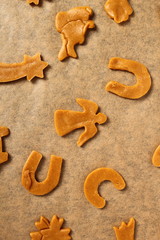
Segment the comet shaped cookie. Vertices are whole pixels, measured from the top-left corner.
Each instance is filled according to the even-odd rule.
[[[48,65],[48,63],[41,60],[40,54],[37,54],[32,57],[27,55],[24,55],[24,60],[23,62],[10,64],[4,63],[0,63],[0,82],[6,82],[15,81],[24,77],[27,77],[28,82],[29,81],[33,79],[35,77],[44,78],[43,71]]]
[[[77,98],[76,101],[84,110],[83,112],[74,111],[70,110],[56,110],[54,114],[54,120],[56,131],[58,135],[63,136],[67,134],[76,129],[84,127],[86,129],[85,130],[80,136],[77,143],[78,146],[81,146],[87,141],[94,136],[97,132],[97,128],[95,124],[98,123],[98,124],[102,124],[107,121],[107,117],[105,114],[101,113],[97,113],[98,109],[98,105],[95,103],[91,101],[84,99]]]
[[[124,222],[122,222],[119,228],[115,227],[113,228],[115,232],[117,240],[134,240],[135,238],[134,239],[135,226],[135,222],[134,218],[131,218],[128,224],[127,224]]]
[[[75,50],[74,46],[78,44],[82,44],[85,40],[85,35],[88,28],[94,28],[95,26],[93,21],[88,19],[90,18],[90,17],[93,13],[91,8],[87,6],[88,7],[77,7],[65,12],[61,12],[57,13],[55,23],[57,31],[62,34],[61,35],[62,43],[62,47],[57,58],[61,61],[68,57],[70,57],[77,58],[77,54]]]
[[[118,82],[114,81],[110,81],[106,86],[106,90],[115,94],[121,97],[127,98],[130,99],[137,99],[142,97],[150,90],[151,86],[151,78],[149,73],[146,67],[142,64],[138,62],[131,60],[116,57],[110,59],[108,67],[111,69],[118,70],[124,70],[133,73],[135,76],[137,81],[135,85],[131,86],[127,86]]]
[[[35,195],[44,195],[50,192],[58,185],[60,177],[61,171],[62,162],[62,158],[57,156],[51,155],[50,162],[50,164],[47,176],[45,180],[41,182],[38,182],[35,178],[35,173],[40,161],[42,157],[42,156],[39,152],[33,151],[32,151],[23,168],[22,173],[22,185],[31,193]]]
[[[121,175],[118,172],[113,169],[109,168],[99,168],[97,169],[96,169],[89,174],[85,180],[84,185],[84,193],[88,201],[94,206],[98,208],[102,208],[106,205],[106,201],[100,196],[98,192],[98,188],[101,183],[105,181],[111,181],[116,189],[121,190],[123,190],[126,186],[125,182]]]
[[[7,161],[8,159],[8,153],[7,152],[3,152],[2,149],[2,137],[9,135],[9,129],[6,127],[0,127],[0,164]]]
[[[110,18],[114,19],[114,20],[116,23],[120,23],[128,20],[130,15],[132,14],[133,10],[128,1],[129,0],[109,0],[105,3],[104,8],[106,12],[109,16]]]

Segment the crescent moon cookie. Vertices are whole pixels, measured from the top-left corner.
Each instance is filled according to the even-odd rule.
[[[75,45],[84,43],[85,39],[85,36],[87,29],[91,29],[95,27],[94,22],[95,21],[89,20],[90,16],[92,16],[93,12],[91,8],[87,6],[85,7],[77,7],[65,12],[61,12],[57,13],[55,23],[57,31],[62,34],[61,35],[62,43],[62,47],[57,58],[61,61],[68,57],[70,57],[77,58],[77,54],[75,50]]]
[[[106,201],[100,196],[98,192],[98,188],[101,183],[105,181],[109,181],[113,183],[114,187],[119,190],[123,190],[126,186],[126,184],[123,178],[118,172],[113,169],[109,168],[97,168],[89,174],[85,180],[84,185],[84,192],[85,196],[89,202],[93,205],[98,208],[102,208],[106,205]]]
[[[151,87],[151,78],[149,73],[146,67],[142,64],[136,61],[126,59],[115,57],[110,59],[108,67],[111,69],[116,70],[122,70],[130,72],[134,74],[136,78],[137,81],[135,85],[131,86],[127,86],[118,82],[114,81],[110,81],[106,86],[106,90],[119,96],[122,97],[130,99],[137,99],[142,97],[146,94],[147,94]]]
[[[117,23],[120,23],[128,20],[130,15],[133,13],[133,10],[128,1],[129,0],[109,0],[105,3],[104,8],[105,10],[107,14],[108,14],[110,18],[115,19],[113,20]]]

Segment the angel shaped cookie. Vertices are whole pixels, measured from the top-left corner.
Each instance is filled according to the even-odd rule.
[[[82,146],[82,145],[96,134],[98,130],[97,131],[96,123],[101,124],[102,124],[107,121],[107,117],[105,114],[101,113],[97,113],[98,109],[98,105],[95,103],[89,100],[77,98],[76,101],[84,110],[83,112],[74,111],[70,110],[56,110],[54,114],[54,120],[56,131],[58,135],[63,136],[67,134],[76,129],[82,128],[84,126],[85,130],[80,136],[77,143],[78,146]]]

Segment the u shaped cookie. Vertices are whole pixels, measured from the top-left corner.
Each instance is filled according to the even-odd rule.
[[[146,67],[142,64],[136,61],[126,59],[117,57],[115,57],[110,59],[108,67],[111,69],[118,70],[124,70],[132,73],[135,75],[137,82],[132,86],[127,86],[118,82],[114,81],[110,81],[106,86],[106,90],[119,96],[122,97],[130,99],[137,99],[142,97],[150,90],[151,86],[151,78],[149,73]]]
[[[35,195],[44,195],[50,192],[58,185],[60,178],[62,163],[62,159],[63,158],[52,155],[51,154],[50,164],[47,176],[45,180],[41,182],[38,182],[35,178],[35,173],[39,164],[40,160],[41,160],[42,156],[39,152],[33,151],[32,151],[25,164],[22,171],[22,185],[31,193]]]

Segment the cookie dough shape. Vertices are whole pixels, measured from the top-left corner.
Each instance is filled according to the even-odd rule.
[[[56,110],[54,114],[54,120],[56,131],[59,136],[63,136],[67,134],[76,129],[84,127],[86,129],[85,130],[80,136],[77,143],[78,146],[82,146],[82,145],[96,134],[98,130],[97,131],[96,123],[101,124],[102,124],[107,121],[107,117],[105,114],[101,113],[96,114],[98,110],[98,105],[95,103],[89,100],[77,98],[76,101],[84,110],[83,112],[74,111],[70,110]]]
[[[74,47],[78,44],[82,44],[85,40],[85,35],[88,28],[90,28],[90,29],[95,27],[94,22],[95,21],[89,20],[90,16],[92,16],[93,12],[91,8],[87,6],[85,7],[77,7],[65,12],[61,12],[57,13],[55,23],[57,31],[62,34],[61,35],[62,43],[62,47],[57,58],[61,61],[68,57],[70,57],[77,58],[77,54]]]
[[[134,218],[131,218],[128,224],[127,224],[124,222],[122,222],[119,228],[115,227],[113,228],[115,232],[117,240],[134,240],[135,238],[134,239],[135,226],[135,222]]]
[[[35,178],[35,173],[39,164],[40,160],[42,159],[42,155],[38,152],[34,151],[32,151],[23,168],[22,173],[22,185],[31,193],[35,195],[44,195],[50,192],[58,185],[60,178],[62,163],[62,159],[63,158],[52,155],[51,154],[50,163],[50,164],[47,176],[45,180],[41,182],[38,182]]]
[[[28,81],[32,80],[35,77],[44,78],[43,71],[48,65],[48,63],[41,60],[41,57],[39,53],[32,57],[27,55],[24,55],[24,60],[23,62],[10,64],[4,63],[0,63],[0,82],[8,82],[17,80],[22,78],[26,76]]]
[[[154,153],[152,158],[152,162],[155,167],[160,167],[160,144],[156,149]]]
[[[94,206],[98,208],[102,208],[106,205],[106,201],[100,196],[98,192],[98,188],[101,183],[105,181],[111,181],[116,189],[121,190],[123,190],[126,186],[126,184],[124,180],[120,174],[116,171],[114,169],[108,168],[97,168],[89,174],[85,180],[84,185],[84,192],[85,196],[90,203]]]
[[[111,69],[118,70],[124,70],[133,73],[135,76],[137,81],[135,85],[131,86],[127,86],[118,82],[114,81],[110,81],[106,86],[106,90],[115,94],[121,97],[122,97],[130,99],[138,99],[142,97],[150,90],[151,86],[151,78],[149,73],[146,67],[142,64],[138,62],[131,60],[115,57],[110,59],[108,67]]]
[[[71,238],[70,234],[71,230],[70,228],[62,228],[63,222],[64,224],[64,219],[62,218],[58,218],[55,214],[52,218],[51,222],[46,218],[42,216],[41,218],[40,216],[40,221],[35,223],[36,228],[40,231],[36,232],[31,232],[30,235],[32,240],[66,240],[70,240]]]
[[[120,23],[128,20],[130,15],[132,14],[133,10],[128,1],[129,0],[109,0],[105,3],[104,8],[106,12],[109,16],[110,18],[114,19],[114,20],[116,23]]]
[[[27,3],[31,4],[32,3],[36,4],[37,6],[39,4],[39,0],[27,0]]]
[[[0,127],[0,164],[6,162],[8,159],[8,153],[7,152],[3,152],[2,147],[2,137],[9,135],[9,129],[6,127]]]

